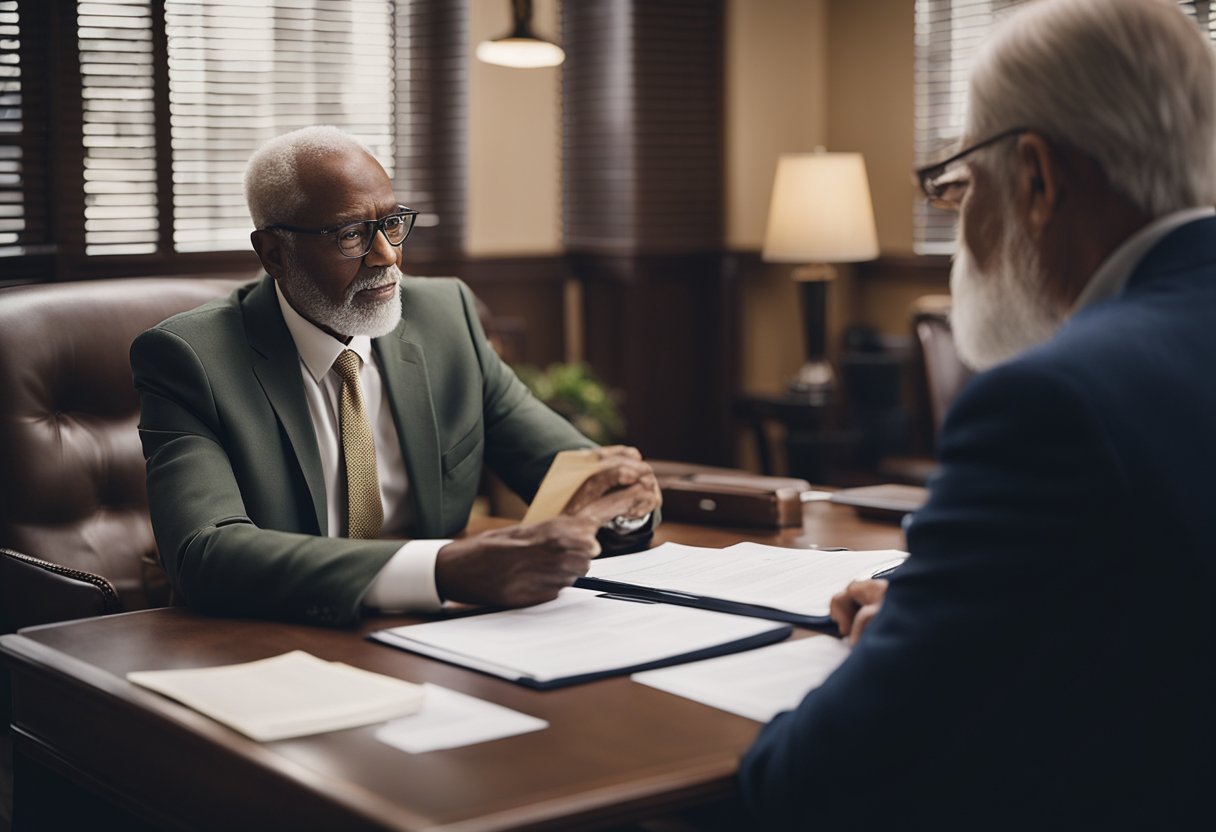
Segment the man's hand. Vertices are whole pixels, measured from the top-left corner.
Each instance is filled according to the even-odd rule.
[[[836,624],[842,637],[847,637],[850,645],[854,645],[864,630],[880,608],[888,585],[886,580],[878,579],[852,580],[842,592],[835,594],[830,603],[830,616]]]
[[[605,446],[595,451],[600,459],[609,463],[587,479],[569,500],[563,510],[563,515],[591,518],[602,526],[618,516],[640,518],[653,511],[662,503],[656,476],[650,466],[642,460],[640,452],[636,448],[625,446]]]
[[[562,588],[569,586],[588,571],[590,562],[601,550],[595,536],[600,524],[593,518],[586,516],[562,516],[531,526],[516,526],[495,530],[447,544],[438,552],[435,571],[437,589],[443,599],[471,604],[523,607],[555,599]]]

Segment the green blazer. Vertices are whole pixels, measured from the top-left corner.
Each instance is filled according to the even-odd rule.
[[[296,348],[280,312],[272,278],[264,277],[219,300],[171,318],[136,338],[130,354],[141,403],[140,435],[147,464],[149,506],[160,555],[174,587],[191,607],[214,613],[344,624],[357,621],[360,599],[401,542],[328,538],[326,500],[319,453],[305,397]],[[402,283],[403,321],[392,333],[372,341],[401,441],[418,538],[445,538],[465,527],[484,463],[525,499],[530,501],[557,451],[592,445],[564,419],[535,399],[490,347],[481,328],[469,289],[457,279],[407,277]]]

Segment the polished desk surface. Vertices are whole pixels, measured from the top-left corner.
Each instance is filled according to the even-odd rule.
[[[444,829],[465,832],[528,828],[590,828],[644,818],[730,796],[738,759],[759,731],[760,724],[635,683],[623,676],[544,693],[364,640],[367,632],[416,620],[405,616],[370,619],[356,631],[201,616],[179,607],[32,628],[0,639],[0,654],[13,673],[14,749],[49,770],[92,789],[168,828]],[[431,682],[546,719],[548,730],[450,750],[411,755],[374,740],[375,726],[258,744],[176,703],[127,683],[128,671],[218,665],[259,659],[295,649],[414,682]],[[803,526],[778,532],[665,524],[655,537],[694,545],[723,546],[745,539],[797,547],[903,548],[899,527],[861,521],[848,508],[813,502],[805,506]],[[472,530],[496,523],[483,519]]]

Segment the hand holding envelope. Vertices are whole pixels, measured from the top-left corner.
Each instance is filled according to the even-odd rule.
[[[601,552],[596,532],[619,517],[641,518],[658,508],[661,498],[656,478],[637,450],[623,445],[558,453],[521,525],[491,531],[451,543],[440,550],[436,563],[436,584],[442,598],[465,603],[514,607],[531,605],[554,599],[559,591],[587,573],[591,560]]]
[[[561,515],[590,517],[603,525],[617,517],[640,518],[658,508],[661,502],[659,487],[653,471],[636,448],[618,445],[599,448],[560,452],[555,458],[523,520],[522,525],[533,525]]]

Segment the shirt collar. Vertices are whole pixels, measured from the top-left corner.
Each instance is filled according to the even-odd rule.
[[[358,354],[365,365],[371,361],[371,338],[365,335],[355,335],[347,345],[307,320],[296,311],[286,299],[276,280],[275,290],[282,315],[292,337],[301,360],[317,383],[330,371],[334,362],[344,349],[349,349]]]
[[[1165,236],[1180,226],[1201,218],[1216,216],[1216,207],[1197,207],[1168,214],[1153,221],[1128,238],[1103,261],[1079,296],[1073,308],[1073,313],[1095,303],[1115,297],[1122,292],[1140,261]]]

